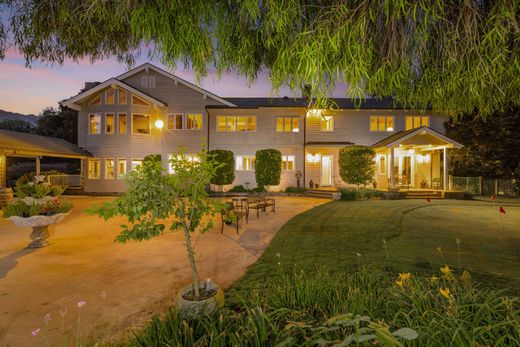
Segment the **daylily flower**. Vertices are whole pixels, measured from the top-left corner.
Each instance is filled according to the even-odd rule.
[[[441,295],[447,298],[450,298],[450,292],[449,288],[439,288],[439,291]]]
[[[440,278],[435,275],[431,276],[430,279],[431,283],[434,283],[438,281],[439,279]]]
[[[400,287],[403,287],[404,285],[404,284],[403,280],[397,279],[396,281],[395,279],[395,284]]]
[[[441,266],[440,270],[443,274],[447,276],[451,276],[451,275],[453,271],[449,268],[450,267],[446,265],[442,267]]]
[[[411,278],[411,274],[407,272],[408,273],[399,273],[399,279],[403,281],[408,280]]]

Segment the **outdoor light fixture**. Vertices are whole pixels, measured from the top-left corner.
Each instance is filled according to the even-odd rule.
[[[420,155],[420,154],[416,156],[418,164],[419,163],[426,163],[430,162],[430,155],[428,154],[424,155]]]
[[[314,117],[321,116],[323,110],[321,109],[309,109],[306,114],[308,118],[309,117]]]
[[[316,163],[320,161],[321,157],[322,156],[318,153],[314,154],[308,153],[306,156],[306,160],[310,163]]]
[[[155,127],[159,129],[162,129],[164,126],[164,121],[160,119],[159,119],[155,121]]]

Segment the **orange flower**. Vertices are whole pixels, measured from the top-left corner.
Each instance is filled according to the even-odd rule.
[[[441,295],[447,298],[450,298],[450,292],[449,288],[439,288],[439,291]]]
[[[395,280],[396,285],[400,287],[403,287],[404,286],[404,282],[403,281],[398,279],[399,280]]]
[[[453,271],[449,268],[450,267],[446,265],[442,267],[441,266],[440,271],[446,276],[451,276]]]
[[[411,278],[411,274],[407,272],[408,273],[399,273],[399,279],[403,281],[409,280]]]

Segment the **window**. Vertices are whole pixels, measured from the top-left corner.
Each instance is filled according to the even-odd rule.
[[[155,88],[155,83],[156,79],[155,76],[150,76],[149,79],[148,84],[149,88]]]
[[[200,159],[197,154],[184,154],[184,158],[189,162],[200,162]],[[169,163],[168,165],[168,173],[173,175],[174,171],[171,165]],[[168,158],[169,158],[170,161],[173,158],[174,154],[169,154]],[[181,155],[176,155],[178,160],[180,160],[181,159]]]
[[[254,170],[255,166],[255,157],[253,156],[246,155],[244,156],[236,156],[235,160],[236,164],[236,170],[241,171],[250,171]]]
[[[110,89],[106,91],[105,96],[105,104],[114,104],[115,102],[115,91],[114,89]]]
[[[429,117],[427,116],[406,116],[406,130],[409,130],[423,126],[429,126]]]
[[[92,106],[96,105],[100,105],[101,104],[101,100],[100,95],[97,95],[90,103],[89,105]]]
[[[148,87],[148,76],[142,76],[141,79],[141,87],[146,88]]]
[[[295,170],[295,156],[293,155],[283,155],[282,158],[282,170],[286,170],[290,171]]]
[[[100,134],[101,132],[101,116],[97,114],[90,114],[89,117],[89,134],[93,135],[96,134]]]
[[[108,134],[114,134],[115,132],[115,118],[113,113],[106,113],[105,116],[105,133]]]
[[[184,114],[181,113],[177,114],[171,114],[167,116],[167,129],[170,130],[178,130],[183,129],[183,115]]]
[[[132,134],[141,134],[146,135],[150,134],[150,117],[149,115],[137,114],[132,114]]]
[[[132,105],[145,106],[149,106],[149,103],[148,103],[140,98],[136,96],[132,95]]]
[[[385,155],[381,155],[379,158],[378,166],[379,170],[379,174],[384,175],[382,174],[386,174],[386,159]]]
[[[132,159],[131,168],[133,170],[135,170],[138,166],[142,166],[143,163],[143,159]]]
[[[126,173],[126,168],[127,164],[126,159],[120,159],[117,159],[117,177],[118,179],[122,179]]]
[[[217,131],[227,132],[246,131],[256,131],[256,116],[217,116]]]
[[[107,179],[111,180],[115,178],[114,165],[114,159],[105,159],[105,179]]]
[[[127,103],[127,93],[126,91],[122,89],[118,89],[118,103],[121,105],[126,105]]]
[[[98,159],[89,159],[88,162],[88,178],[91,179],[100,179],[100,160]]]
[[[119,134],[123,135],[127,133],[127,117],[126,113],[119,113],[118,116],[119,127],[118,130]]]
[[[187,113],[186,116],[186,129],[195,130],[201,130],[202,128],[202,114]]]
[[[377,132],[385,132],[385,131],[389,132],[394,131],[394,117],[392,116],[371,116],[370,119],[370,131]]]
[[[281,116],[276,118],[276,131],[279,132],[299,132],[299,121],[298,117]]]
[[[323,131],[334,131],[334,117],[332,116],[322,116],[320,119],[320,130]]]

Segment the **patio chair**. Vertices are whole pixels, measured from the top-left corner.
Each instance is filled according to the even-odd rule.
[[[440,189],[441,187],[441,182],[440,178],[433,178],[432,181],[431,188],[434,189]]]
[[[231,218],[235,219],[236,223],[236,227],[237,235],[239,232],[239,221],[245,219],[246,225],[248,222],[248,211],[247,204],[235,204],[231,201],[227,201],[224,205],[220,212],[221,216],[221,233],[222,235],[225,223],[229,225],[233,222]]]
[[[259,217],[259,212],[260,210],[264,210],[265,211],[264,203],[263,202],[262,197],[250,197],[247,199],[247,203],[248,209],[252,209],[258,211],[256,212],[257,216],[257,220]]]

